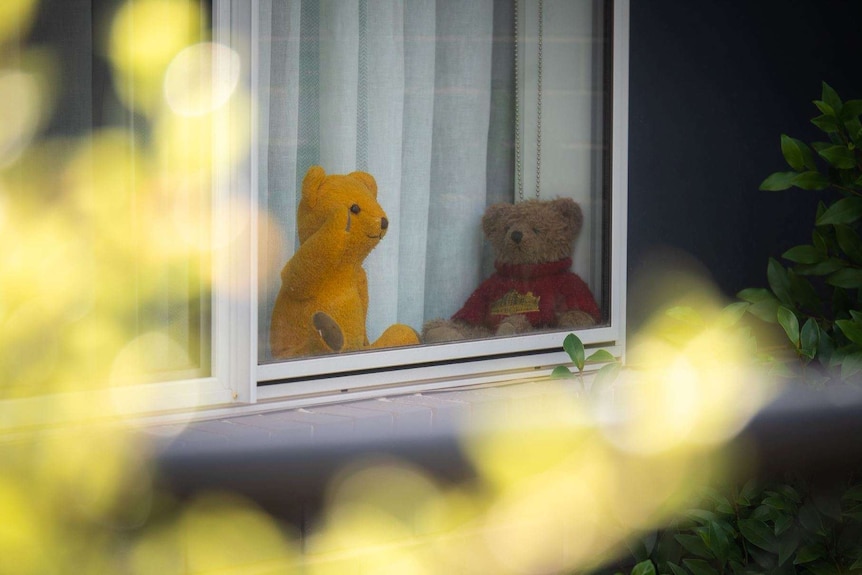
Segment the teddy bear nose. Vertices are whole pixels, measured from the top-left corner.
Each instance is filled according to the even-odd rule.
[[[388,227],[388,220],[386,217],[382,217],[381,220],[381,229],[386,230]]]
[[[521,242],[523,236],[522,232],[518,231],[515,231],[510,234],[510,238],[516,243],[520,243],[520,240]]]

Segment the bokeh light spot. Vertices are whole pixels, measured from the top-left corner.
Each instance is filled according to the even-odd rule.
[[[0,108],[0,168],[7,166],[19,157],[24,149],[30,144],[40,124],[40,93],[36,79],[31,74],[12,70],[0,71],[0,93],[3,99],[3,104]]]
[[[234,92],[239,81],[240,67],[240,56],[229,47],[215,43],[201,43],[182,50],[171,62],[165,75],[164,86],[165,99],[172,111],[180,115],[195,116],[210,112],[225,104]]]

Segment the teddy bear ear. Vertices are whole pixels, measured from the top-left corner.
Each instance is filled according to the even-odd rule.
[[[495,235],[494,231],[505,217],[514,207],[512,204],[504,203],[499,203],[488,206],[482,218],[482,229],[486,237],[491,237]]]
[[[552,201],[555,209],[563,218],[572,233],[572,237],[576,237],[582,229],[583,217],[581,207],[572,198],[559,198]]]
[[[309,168],[303,180],[302,187],[302,196],[313,205],[317,192],[323,183],[326,177],[325,170],[320,166],[314,165]]]
[[[365,184],[372,196],[372,197],[376,199],[378,190],[375,178],[370,174],[366,172],[356,171],[349,174],[352,177],[359,180]]]

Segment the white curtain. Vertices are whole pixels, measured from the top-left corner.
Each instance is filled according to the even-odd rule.
[[[296,247],[295,214],[302,177],[310,165],[321,164],[330,174],[366,170],[378,180],[379,200],[390,219],[389,233],[366,261],[370,302],[366,328],[371,341],[395,321],[420,329],[425,319],[452,315],[487,273],[482,264],[481,217],[488,203],[512,198],[511,165],[500,171],[499,163],[511,162],[510,67],[492,65],[512,58],[500,53],[495,61],[494,25],[511,26],[511,9],[495,14],[494,0],[262,0],[259,23],[259,203],[267,215],[263,220],[259,285],[260,360],[268,359],[267,341],[271,311],[280,284],[279,271]]]

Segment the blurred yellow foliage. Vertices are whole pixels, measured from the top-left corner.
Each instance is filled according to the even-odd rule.
[[[10,41],[13,42],[27,33],[32,23],[39,0],[4,0],[0,5],[0,50],[3,44]]]
[[[172,60],[184,49],[207,38],[208,18],[198,2],[191,0],[127,0],[114,17],[109,36],[107,51],[115,69],[115,89],[127,107],[151,114],[159,104],[163,88],[164,76]]]

